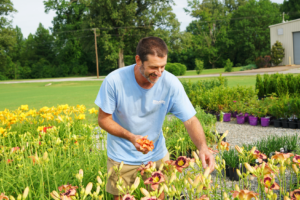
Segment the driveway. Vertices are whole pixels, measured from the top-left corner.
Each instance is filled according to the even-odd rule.
[[[296,65],[292,66],[282,66],[267,68],[263,68],[244,71],[240,71],[227,73],[222,73],[222,76],[244,76],[262,74],[269,73],[267,74],[281,73],[285,74],[290,73],[297,74],[295,73],[300,73],[300,65]],[[27,80],[22,80],[0,81],[0,84],[6,84],[25,83],[30,83],[45,82],[49,83],[54,82],[78,81],[103,81],[105,77],[99,77],[99,79],[98,80],[96,76],[93,76],[89,77],[84,77],[64,78],[43,79]],[[212,77],[217,77],[220,75],[218,74],[205,74],[207,75],[202,75],[182,76],[178,76],[178,78],[191,78]]]

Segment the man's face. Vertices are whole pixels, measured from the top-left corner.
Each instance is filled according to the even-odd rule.
[[[141,73],[150,83],[155,84],[161,76],[164,70],[165,70],[165,66],[167,63],[167,56],[166,56],[162,58],[157,56],[149,55],[148,56],[148,61],[146,61],[143,63],[139,62],[141,63],[140,70]]]

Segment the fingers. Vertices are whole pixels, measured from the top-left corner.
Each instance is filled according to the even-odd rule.
[[[200,152],[199,157],[202,163],[202,167],[205,168],[207,167],[206,163],[205,154],[204,154]]]

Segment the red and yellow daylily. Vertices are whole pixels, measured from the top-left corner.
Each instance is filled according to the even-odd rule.
[[[154,196],[150,197],[144,197],[140,199],[142,200],[156,200],[158,199]]]
[[[300,166],[300,155],[295,155],[292,160],[292,161]]]
[[[185,156],[179,156],[176,161],[170,161],[166,163],[170,163],[170,164],[175,166],[177,170],[181,173],[183,169],[183,168],[187,168],[188,167],[190,162],[195,162],[195,159],[188,158]]]
[[[151,177],[146,180],[145,180],[144,184],[151,184],[151,188],[154,190],[156,190],[158,188],[159,184],[165,181],[165,177],[164,177],[163,173],[162,173],[159,171],[155,172],[154,171],[151,175]]]
[[[145,165],[143,163],[137,170],[138,172],[139,170],[142,176],[144,173],[145,172],[149,172],[149,169],[156,167],[155,166],[154,162],[150,161]]]
[[[279,190],[280,188],[280,187],[275,181],[274,179],[273,181],[274,177],[272,177],[269,175],[265,175],[263,181],[262,179],[262,184],[263,184],[265,188],[265,192],[267,193],[273,190]],[[271,182],[273,182],[274,180],[274,183]]]
[[[297,189],[291,192],[290,193],[291,200],[300,200],[300,189]]]
[[[260,163],[264,162],[262,161],[268,158],[265,154],[264,154],[257,150],[255,150],[252,155],[253,155],[254,158],[259,160],[257,161]]]
[[[130,195],[131,194],[127,194],[123,196],[122,200],[135,200],[134,196]]]

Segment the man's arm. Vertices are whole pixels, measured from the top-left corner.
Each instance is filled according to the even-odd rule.
[[[123,138],[129,141],[135,146],[137,150],[145,154],[149,152],[150,151],[144,150],[145,151],[140,150],[140,145],[136,142],[137,140],[138,139],[143,137],[139,135],[135,135],[122,127],[112,119],[112,115],[104,112],[99,107],[98,122],[99,126],[106,131],[112,135],[116,136],[117,137]]]
[[[208,147],[206,143],[205,135],[202,127],[198,119],[194,116],[192,118],[184,122],[184,124],[191,139],[199,151],[199,158],[201,159],[203,166],[203,168],[206,168],[207,163],[210,168],[211,172],[214,170],[215,161],[213,156],[208,149]]]

